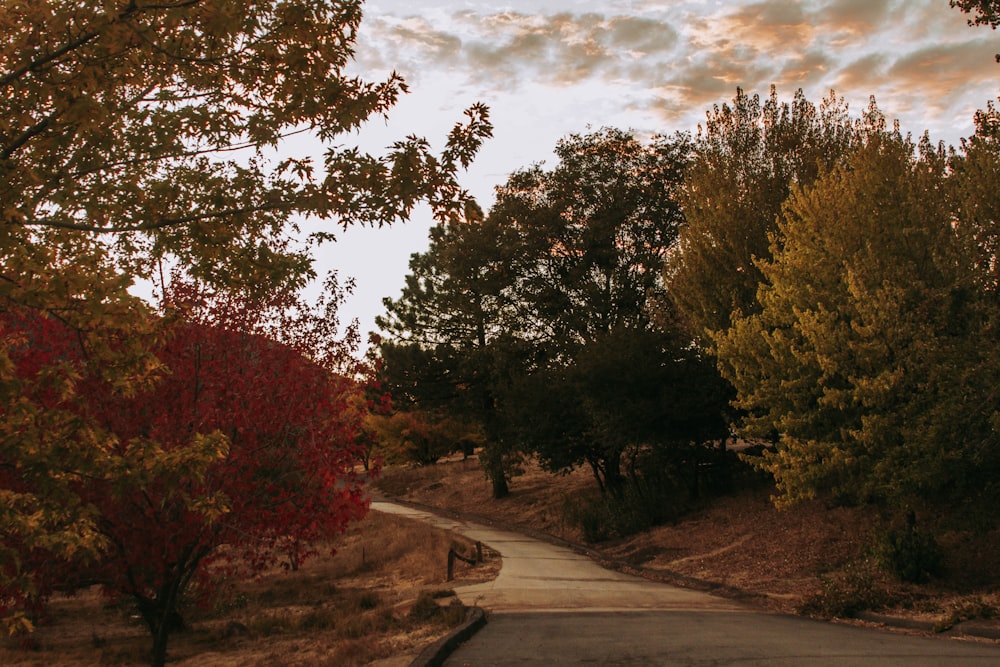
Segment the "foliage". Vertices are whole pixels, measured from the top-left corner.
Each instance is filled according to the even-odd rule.
[[[494,496],[506,494],[505,473],[515,460],[511,450],[535,451],[553,472],[589,464],[602,488],[618,491],[622,484],[621,460],[627,449],[649,444],[682,443],[725,435],[724,411],[729,391],[712,366],[667,317],[654,326],[648,296],[662,286],[659,268],[674,242],[682,218],[675,197],[690,150],[685,136],[657,137],[645,144],[622,130],[606,129],[589,134],[567,136],[555,147],[559,163],[550,171],[538,165],[516,172],[497,191],[497,201],[487,217],[472,215],[432,230],[431,249],[411,260],[411,272],[400,300],[386,302],[389,315],[378,322],[393,337],[380,346],[393,396],[481,422],[487,443],[481,456],[494,483]]]
[[[413,255],[403,291],[398,300],[385,299],[386,315],[376,321],[388,333],[378,346],[383,366],[382,378],[396,405],[443,415],[470,425],[467,431],[481,433],[483,449],[479,456],[497,499],[508,495],[508,480],[516,471],[517,456],[500,423],[498,407],[501,395],[524,362],[521,343],[510,334],[516,308],[506,290],[515,268],[504,230],[483,215],[477,207],[469,207],[463,215],[431,229],[428,252]]]
[[[126,399],[115,395],[100,376],[80,377],[75,393],[49,396],[57,408],[99,426],[106,438],[89,448],[91,460],[73,464],[68,490],[91,513],[102,550],[91,564],[67,557],[65,550],[22,547],[22,554],[35,564],[49,560],[59,565],[32,569],[39,592],[54,584],[65,590],[97,581],[111,594],[133,597],[153,637],[153,662],[162,662],[170,632],[183,626],[179,608],[187,590],[210,591],[210,575],[240,566],[255,572],[280,560],[295,570],[317,541],[331,537],[366,511],[360,480],[353,471],[358,455],[353,439],[363,415],[346,407],[357,391],[353,377],[340,374],[350,351],[341,340],[328,338],[337,328],[330,309],[313,313],[288,299],[246,300],[226,295],[207,295],[186,284],[175,282],[168,294],[164,339],[153,351],[168,371],[154,384]],[[64,335],[47,337],[46,355],[73,357],[81,353],[71,329],[49,318],[37,322]],[[51,365],[49,358],[35,363],[37,346],[26,346],[17,366],[17,375],[29,378]],[[8,471],[7,486],[40,492],[38,478]],[[294,332],[278,341],[276,331]]]
[[[987,279],[970,248],[975,225],[956,224],[963,214],[951,208],[946,154],[925,139],[918,147],[897,133],[870,134],[844,165],[824,174],[810,187],[796,188],[786,205],[771,247],[773,260],[759,263],[766,282],[758,292],[761,311],[735,319],[731,328],[715,337],[722,369],[737,389],[736,406],[746,411],[745,433],[758,437],[781,434],[777,453],[765,453],[763,466],[775,475],[783,504],[825,493],[847,502],[899,501],[914,497],[943,498],[973,497],[989,488],[996,463],[995,414],[990,395],[995,369],[991,308],[976,285]]]
[[[520,337],[545,348],[547,359],[559,363],[571,358],[577,349],[616,330],[648,328],[647,295],[660,284],[659,268],[674,241],[682,218],[675,197],[688,157],[689,143],[685,136],[657,137],[645,145],[629,133],[614,128],[583,135],[569,135],[557,144],[555,152],[560,162],[548,172],[539,165],[513,173],[506,184],[497,189],[497,200],[490,212],[490,220],[509,235],[514,247],[507,251],[512,259],[511,301],[520,309],[515,323]]]
[[[77,481],[123,475],[123,484],[142,476],[111,458],[101,459],[93,453],[113,450],[120,443],[92,414],[75,409],[83,378],[104,381],[109,402],[130,401],[160,375],[161,364],[151,351],[164,348],[160,323],[147,306],[126,291],[136,279],[158,278],[163,264],[180,266],[206,284],[258,293],[298,287],[312,275],[308,245],[290,242],[298,234],[297,221],[312,215],[337,224],[384,224],[406,217],[418,201],[427,200],[441,217],[468,199],[455,180],[491,130],[485,107],[470,107],[467,123],[456,125],[440,155],[431,154],[427,141],[411,136],[377,157],[341,144],[341,138],[374,115],[385,115],[406,86],[396,74],[373,84],[346,74],[361,16],[361,1],[200,0],[164,3],[55,1],[4,3],[0,9],[4,37],[0,50],[0,312],[0,463],[24,483],[3,480],[0,528],[4,535],[1,588],[20,600],[45,594],[31,588],[25,563],[11,554],[39,551],[67,558],[94,556],[104,548],[95,510],[72,490]],[[62,325],[66,347],[26,373],[25,337],[33,327],[49,328]],[[320,166],[303,156],[274,158],[285,137],[307,131],[325,153]],[[165,471],[171,454],[151,447],[130,462]],[[204,432],[203,455],[220,450],[222,440]],[[317,242],[334,237],[328,226],[310,237]]]
[[[441,157],[430,156],[425,141],[414,138],[398,143],[384,160],[336,146],[336,137],[359,128],[371,115],[386,114],[406,86],[397,74],[374,84],[344,74],[361,18],[361,2],[202,0],[164,3],[7,3],[0,14],[5,36],[0,56],[0,85],[7,91],[0,116],[0,189],[7,249],[15,237],[32,243],[51,230],[109,233],[116,250],[138,274],[146,274],[165,254],[179,258],[197,278],[246,284],[304,271],[302,254],[274,252],[290,213],[304,213],[342,222],[385,223],[406,215],[418,199],[427,198],[442,210],[463,198],[453,179],[490,130],[484,107],[469,110],[470,125],[456,127]],[[309,158],[287,158],[271,165],[265,154],[290,133],[308,130],[328,149],[319,175]]]
[[[974,15],[968,20],[969,26],[982,25],[987,25],[995,30],[1000,24],[1000,1],[996,0],[950,0],[949,5],[954,8],[956,7],[965,13]],[[1000,62],[1000,53],[996,57],[997,62]]]
[[[671,447],[651,447],[634,452],[625,460],[627,474],[618,492],[575,498],[564,509],[568,519],[580,527],[586,542],[598,542],[617,537],[624,538],[650,529],[655,526],[676,521],[690,511],[701,506],[707,501],[732,490],[734,473],[742,465],[731,452],[706,446],[678,443]]]
[[[634,466],[638,452],[651,448],[655,451],[676,449],[682,450],[693,444],[727,437],[726,407],[731,396],[728,384],[720,378],[713,362],[679,336],[652,330],[622,330],[593,341],[580,350],[571,365],[541,370],[517,384],[518,398],[511,400],[513,421],[521,438],[535,449],[544,468],[558,472],[582,465],[590,466],[601,489],[616,493],[624,491],[626,468]]]
[[[927,581],[929,577],[942,574],[943,552],[932,532],[918,528],[912,514],[902,528],[892,528],[877,535],[872,551],[875,560],[882,569],[905,582],[914,583],[922,583]]]
[[[892,604],[894,597],[879,577],[872,563],[867,560],[850,564],[842,570],[821,577],[821,589],[800,605],[799,612],[826,618],[852,618],[857,616],[859,612],[884,608]]]
[[[692,332],[704,344],[711,344],[709,333],[727,329],[733,315],[749,315],[758,311],[757,288],[764,281],[758,262],[770,258],[769,237],[774,233],[783,202],[796,186],[806,187],[824,172],[841,163],[859,134],[878,130],[885,122],[873,101],[862,120],[850,121],[845,102],[832,94],[817,106],[807,100],[800,89],[791,102],[779,102],[774,86],[763,105],[758,95],[749,96],[739,88],[731,104],[714,105],[694,142],[694,156],[678,195],[684,215],[676,252],[672,253],[666,266],[668,297]]]
[[[389,415],[381,416],[372,416],[369,420],[387,463],[416,463],[420,465],[429,465],[459,449],[468,449],[483,438],[477,431],[474,425],[464,424],[455,419],[446,416],[437,418],[433,415],[416,411],[396,411]]]

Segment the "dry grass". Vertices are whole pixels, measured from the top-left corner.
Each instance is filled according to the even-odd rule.
[[[445,582],[448,549],[456,542],[467,550],[472,546],[467,540],[404,518],[373,512],[333,544],[338,553],[331,558],[328,547],[296,572],[273,571],[256,581],[228,581],[221,586],[210,609],[192,610],[186,616],[192,629],[172,636],[168,654],[171,664],[186,667],[221,667],[263,665],[344,666],[370,664],[405,665],[425,646],[444,634],[460,617],[453,613],[409,613],[413,604],[424,592],[445,590],[458,583],[495,578],[500,564],[498,558],[476,568],[460,565],[457,572],[460,582]],[[35,649],[23,649],[11,642],[0,648],[0,665],[75,666],[148,664],[149,635],[127,605],[109,606],[96,591],[86,591],[75,597],[53,600],[51,622],[39,628],[34,637]]]

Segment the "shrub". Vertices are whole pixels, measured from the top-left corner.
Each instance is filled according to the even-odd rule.
[[[893,597],[887,588],[879,581],[872,563],[867,561],[850,565],[843,570],[821,577],[821,589],[809,598],[798,608],[800,613],[827,618],[852,618],[862,611],[880,609],[892,603]]]
[[[942,574],[943,551],[931,532],[918,529],[912,512],[907,518],[906,525],[900,529],[890,529],[877,536],[872,550],[877,563],[887,572],[906,582],[913,583],[923,583],[930,577]]]

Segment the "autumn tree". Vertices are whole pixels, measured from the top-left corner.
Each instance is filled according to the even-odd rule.
[[[721,367],[738,391],[737,406],[746,411],[745,432],[755,436],[780,435],[777,452],[765,456],[762,466],[775,476],[782,504],[826,494],[850,502],[904,502],[915,499],[962,499],[989,492],[998,463],[993,392],[996,364],[988,306],[981,296],[982,265],[969,250],[969,230],[952,206],[946,153],[925,139],[918,147],[895,132],[872,136],[840,166],[821,176],[813,185],[796,188],[786,205],[771,246],[772,260],[759,264],[765,281],[759,291],[760,310],[735,319],[731,327],[715,337]]]
[[[340,339],[328,339],[327,317],[312,312],[312,331],[305,324],[310,315],[304,308],[292,313],[281,303],[201,294],[190,286],[175,286],[170,290],[165,341],[153,351],[169,372],[153,385],[128,399],[117,397],[100,377],[81,378],[77,395],[51,397],[102,429],[107,437],[90,454],[100,463],[86,468],[104,474],[70,484],[70,490],[91,513],[103,547],[95,562],[68,559],[57,551],[48,555],[64,563],[53,575],[61,589],[98,582],[111,594],[132,598],[152,635],[152,665],[163,665],[170,633],[182,627],[182,603],[193,591],[209,592],[212,576],[227,570],[254,572],[280,561],[295,570],[319,542],[341,532],[349,521],[362,517],[367,506],[355,468],[361,449],[354,441],[364,415],[348,406],[356,391],[354,378],[343,375],[341,361],[350,354]],[[72,354],[73,332],[60,323],[41,322],[66,332],[62,354]],[[30,377],[29,360],[38,353],[25,350],[19,370]],[[297,321],[299,336],[275,336]],[[12,480],[26,486],[37,481],[24,478]]]
[[[58,546],[66,554],[103,549],[92,513],[68,491],[74,480],[107,474],[88,453],[113,446],[108,434],[81,416],[69,417],[34,391],[36,385],[58,386],[66,398],[76,392],[79,378],[91,373],[104,379],[122,401],[145,388],[160,364],[150,352],[157,347],[156,318],[126,290],[135,279],[157,276],[161,260],[184,267],[190,275],[209,284],[248,288],[298,287],[312,275],[308,245],[289,243],[303,217],[321,218],[333,225],[384,224],[406,217],[418,201],[428,201],[441,216],[466,199],[455,178],[491,131],[485,107],[470,107],[467,124],[457,124],[440,155],[432,155],[425,140],[413,137],[397,142],[381,157],[344,144],[342,138],[373,116],[385,115],[406,87],[396,74],[374,84],[346,74],[361,17],[361,1],[303,0],[204,0],[77,2],[5,2],[0,9],[0,216],[0,314],[5,315],[0,345],[0,466],[47,477],[47,483],[29,488],[4,487],[0,529],[11,542]],[[53,359],[30,378],[14,371],[26,334],[19,322],[57,318],[78,334],[79,356]],[[323,159],[282,153],[285,137],[308,132]],[[25,571],[15,561],[1,573],[7,583],[24,582]],[[331,239],[335,227],[316,231],[310,241]],[[98,469],[73,469],[85,460]]]
[[[668,296],[703,345],[709,343],[708,333],[726,329],[734,313],[750,314],[759,308],[755,295],[763,277],[757,263],[770,257],[769,236],[774,233],[783,202],[795,186],[805,186],[841,161],[853,143],[855,135],[867,127],[877,128],[885,122],[873,103],[859,123],[849,120],[846,104],[832,94],[817,107],[798,90],[791,102],[780,102],[773,86],[766,101],[739,90],[731,104],[712,107],[694,143],[694,156],[678,195],[684,215],[676,252],[671,253],[666,267]]]

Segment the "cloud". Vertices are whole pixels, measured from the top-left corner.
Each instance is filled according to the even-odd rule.
[[[379,46],[360,49],[358,59],[384,68],[386,62],[395,62],[412,76],[419,77],[423,67],[431,66],[460,70],[477,82],[510,89],[527,80],[555,85],[567,85],[594,78],[610,80],[635,73],[630,65],[638,60],[655,61],[672,52],[679,42],[678,32],[666,23],[642,17],[608,16],[594,13],[574,14],[531,15],[509,12],[482,15],[467,11],[453,14],[445,27],[436,27],[425,19],[414,17],[402,19],[384,16],[373,17],[367,29],[368,34],[379,36]]]
[[[815,29],[800,0],[763,0],[727,9],[709,18],[702,26],[701,37],[707,44],[736,43],[743,47],[770,54],[804,51],[810,47],[814,39]]]
[[[817,28],[829,36],[828,41],[839,46],[843,46],[858,41],[864,42],[868,36],[880,32],[892,19],[891,15],[895,5],[899,8],[900,2],[892,0],[829,0],[816,12]]]
[[[573,94],[592,101],[591,115],[614,107],[615,100],[596,105],[603,90],[616,97],[622,108],[673,124],[699,116],[710,105],[731,99],[737,87],[763,94],[774,83],[784,97],[800,87],[816,101],[832,89],[851,100],[865,102],[871,94],[901,113],[919,113],[922,98],[954,99],[963,87],[986,85],[994,89],[999,68],[991,58],[998,49],[994,33],[980,36],[964,26],[964,16],[940,0],[752,0],[715,3],[686,0],[671,3],[634,1],[626,3],[552,3],[568,10],[537,14],[528,2],[508,3],[521,11],[488,9],[485,3],[468,3],[458,12],[448,2],[439,2],[419,15],[367,14],[357,55],[364,68],[397,69],[418,88],[423,77],[436,77],[471,97],[487,100],[532,91],[587,88],[587,92]]]

